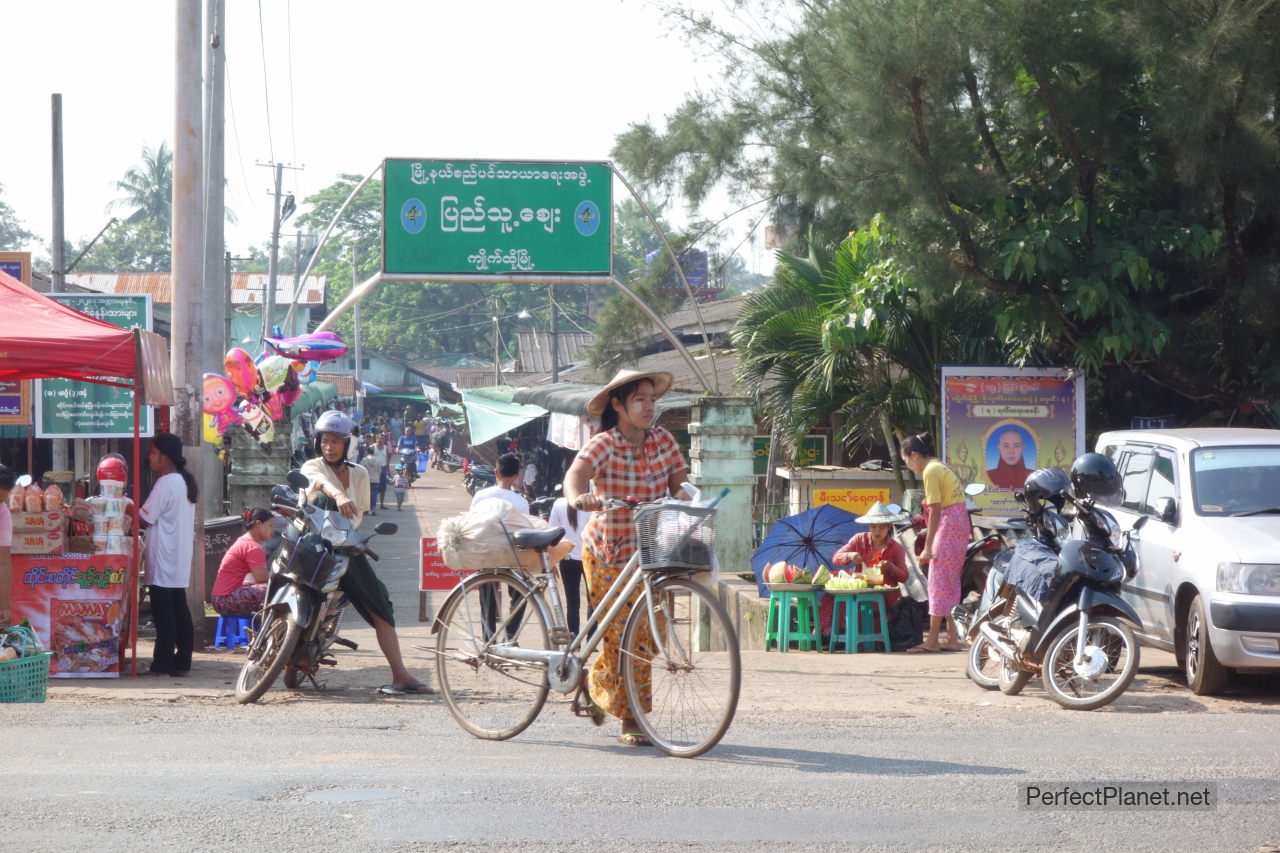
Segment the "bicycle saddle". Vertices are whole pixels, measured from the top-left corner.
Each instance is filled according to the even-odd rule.
[[[510,536],[516,548],[527,549],[535,549],[549,547],[555,545],[563,538],[565,531],[560,526],[547,529],[523,529],[515,532]]]

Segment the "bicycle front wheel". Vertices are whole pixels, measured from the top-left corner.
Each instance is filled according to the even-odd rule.
[[[508,573],[482,573],[466,578],[458,594],[449,597],[438,617],[437,659],[439,688],[452,716],[466,731],[481,739],[502,740],[515,736],[531,724],[545,703],[549,690],[546,663],[512,659],[508,654],[512,648],[545,650],[552,649],[542,606],[532,596],[532,589],[523,579]]]
[[[721,603],[709,590],[689,578],[670,578],[656,582],[651,592],[643,594],[629,616],[620,647],[624,681],[632,713],[639,727],[658,749],[676,757],[694,757],[716,745],[731,725],[740,692],[741,666],[736,634]]]

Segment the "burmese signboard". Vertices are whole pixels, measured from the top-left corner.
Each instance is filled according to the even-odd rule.
[[[558,276],[611,274],[611,168],[607,163],[452,161],[388,159],[384,163],[383,204],[384,233],[383,272],[389,274],[442,274]]]

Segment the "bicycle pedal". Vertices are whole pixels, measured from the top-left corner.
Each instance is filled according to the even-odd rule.
[[[333,643],[339,645],[340,645],[352,650],[358,650],[358,644],[351,640],[339,636],[334,638]]]
[[[336,658],[329,657],[325,657],[318,660],[316,664],[327,666],[336,666],[337,662]]]
[[[550,638],[551,642],[557,645],[566,645],[572,642],[574,635],[564,628],[553,628],[550,633]]]

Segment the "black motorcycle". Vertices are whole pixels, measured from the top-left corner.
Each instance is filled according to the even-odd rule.
[[[321,686],[314,678],[320,666],[337,664],[328,653],[334,644],[356,650],[357,644],[337,635],[346,602],[339,584],[352,558],[360,554],[378,560],[367,544],[374,534],[389,535],[398,532],[396,523],[380,522],[369,536],[363,536],[338,511],[321,509],[280,485],[272,491],[272,508],[293,518],[284,533],[283,542],[272,561],[263,608],[252,619],[252,638],[235,687],[236,699],[242,704],[255,702],[268,690],[283,670],[285,687],[296,688],[307,678],[319,690]],[[295,469],[288,474],[288,484],[302,491],[308,484],[307,477]]]
[[[448,450],[441,448],[439,451],[439,468],[447,473],[455,473],[464,466],[464,459]]]
[[[1052,698],[1066,709],[1092,710],[1110,703],[1125,691],[1136,674],[1141,654],[1133,629],[1142,627],[1137,613],[1120,595],[1121,582],[1136,573],[1136,557],[1127,533],[1123,533],[1114,517],[1095,501],[1120,490],[1120,478],[1112,462],[1097,454],[1086,454],[1074,462],[1070,479],[1057,468],[1031,474],[1023,491],[1029,501],[1045,504],[1036,535],[1021,541],[1015,549],[994,600],[970,627],[971,663],[980,638],[986,642],[981,657],[999,656],[998,687],[1008,695],[1018,694],[1033,675],[1039,674]],[[1077,536],[1062,542],[1066,518],[1056,509],[1073,507]]]

